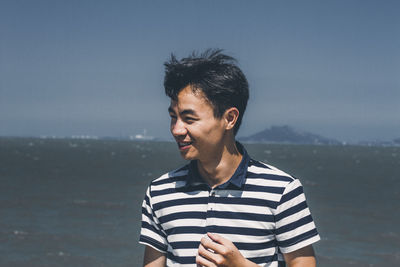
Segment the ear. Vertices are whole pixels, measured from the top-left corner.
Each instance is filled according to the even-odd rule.
[[[238,119],[239,114],[239,110],[235,107],[231,107],[225,111],[224,116],[226,123],[226,130],[230,130],[233,129]]]

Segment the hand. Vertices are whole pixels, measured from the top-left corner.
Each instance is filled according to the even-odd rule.
[[[208,267],[231,267],[258,266],[253,263],[245,259],[233,243],[227,239],[217,234],[206,233],[209,238],[205,237],[202,238],[198,251],[198,254],[196,258],[196,263],[201,266]]]

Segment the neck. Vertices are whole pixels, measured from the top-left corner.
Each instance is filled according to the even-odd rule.
[[[222,146],[217,153],[206,161],[202,161],[198,160],[197,165],[199,173],[206,182],[213,188],[224,183],[229,180],[236,170],[242,160],[242,156],[239,152],[234,140],[234,139],[230,142],[228,142]]]

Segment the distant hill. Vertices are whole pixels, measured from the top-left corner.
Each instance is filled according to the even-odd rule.
[[[334,139],[330,139],[322,136],[306,132],[301,132],[296,130],[291,127],[287,126],[273,126],[271,127],[247,137],[237,138],[241,141],[246,142],[269,143],[276,143],[299,144],[313,144],[326,145],[326,144],[333,145],[337,145],[342,143]]]

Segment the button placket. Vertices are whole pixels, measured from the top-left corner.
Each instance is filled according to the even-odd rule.
[[[213,189],[212,191],[211,189],[209,197],[211,201],[209,201],[209,210],[214,210],[215,204],[215,197],[216,193]]]
[[[213,218],[209,216],[214,209],[215,203],[214,199],[216,194],[214,190],[210,190],[208,198],[207,216],[207,218],[206,225],[208,226],[213,225]]]

